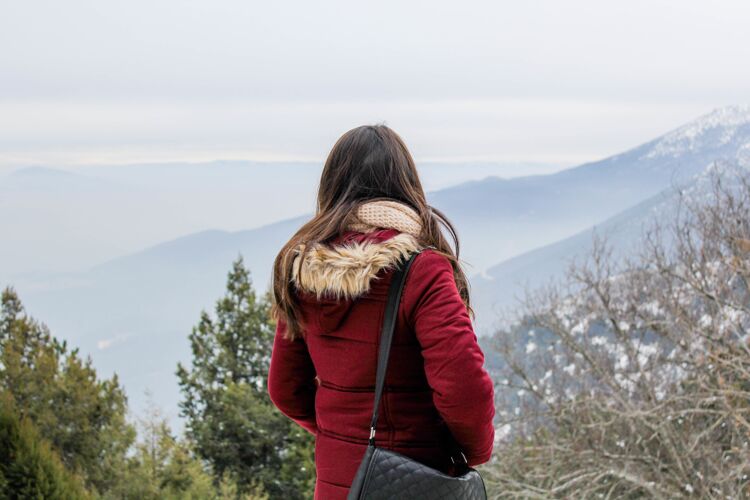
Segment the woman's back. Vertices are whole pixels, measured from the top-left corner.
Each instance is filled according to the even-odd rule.
[[[285,322],[279,320],[269,375],[269,394],[282,411],[316,436],[316,498],[344,499],[367,446],[372,409],[379,339],[387,294],[394,266],[422,248],[414,236],[389,227],[364,232],[346,231],[325,245],[317,244],[296,261],[292,277],[298,296],[305,338],[284,339]],[[468,313],[455,284],[452,265],[447,258],[430,248],[421,250],[408,274],[399,309],[376,436],[378,445],[412,457],[432,467],[448,472],[451,464],[449,442],[453,436],[472,466],[489,460],[493,443],[493,383],[483,367],[484,357],[476,341]]]
[[[478,345],[468,313],[471,309],[467,278],[459,264],[458,237],[447,216],[428,204],[414,161],[401,137],[385,125],[365,125],[349,130],[339,138],[326,159],[318,189],[316,213],[281,249],[274,263],[273,313],[278,322],[268,379],[269,395],[280,410],[316,436],[316,498],[345,498],[367,447],[373,405],[378,347],[387,294],[394,267],[417,251],[405,282],[397,317],[375,440],[377,445],[404,454],[442,471],[449,471],[453,437],[472,466],[489,460],[493,445],[494,385],[483,367],[484,357]]]

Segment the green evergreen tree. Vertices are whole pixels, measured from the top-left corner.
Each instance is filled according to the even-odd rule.
[[[269,295],[258,298],[252,286],[250,275],[239,256],[228,275],[226,295],[216,302],[215,319],[203,310],[199,323],[189,336],[193,357],[190,369],[178,364],[177,374],[183,397],[180,404],[181,412],[187,421],[187,430],[199,454],[211,463],[217,483],[229,477],[236,481],[239,494],[244,494],[259,485],[273,498],[310,498],[314,484],[313,441],[311,436],[279,412],[268,398],[266,383],[274,334],[274,325],[271,319]]]
[[[14,290],[8,286],[2,293],[0,304],[0,389],[12,397],[21,417],[30,419],[43,438],[49,441],[68,469],[83,477],[89,489],[100,493],[111,490],[121,478],[125,465],[127,451],[134,439],[134,429],[126,422],[127,400],[116,376],[103,380],[99,379],[90,359],[82,360],[77,349],[69,350],[66,343],[59,341],[51,335],[49,329],[28,316]]]
[[[40,434],[29,419],[20,416],[12,396],[5,392],[0,392],[0,499],[21,499],[34,498],[55,500],[60,499],[85,499],[90,497],[83,485],[82,480],[69,472],[51,446]]]

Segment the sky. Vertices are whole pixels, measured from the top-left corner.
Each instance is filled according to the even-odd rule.
[[[465,161],[530,162],[570,166],[626,150],[723,105],[750,103],[750,3],[743,1],[654,1],[604,2],[593,0],[465,1],[363,1],[133,0],[118,2],[76,0],[41,1],[0,3],[0,173],[22,166],[232,159],[322,161],[337,138],[346,130],[365,123],[387,123],[403,136],[417,161]]]

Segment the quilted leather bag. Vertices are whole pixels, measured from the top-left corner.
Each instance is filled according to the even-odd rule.
[[[348,495],[348,500],[401,499],[447,499],[486,500],[487,496],[484,483],[478,471],[468,466],[464,455],[459,451],[462,461],[458,463],[452,458],[457,468],[457,476],[446,474],[399,453],[375,446],[375,432],[391,344],[403,288],[408,271],[416,257],[416,253],[395,270],[389,289],[379,347],[374,404],[368,445],[362,461],[357,471]]]

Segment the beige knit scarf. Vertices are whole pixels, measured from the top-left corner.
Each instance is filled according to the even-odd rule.
[[[420,236],[422,228],[421,220],[418,213],[411,207],[401,202],[393,200],[377,200],[362,204],[351,217],[350,222],[347,227],[351,230],[367,233],[379,228],[391,228],[416,237]]]

